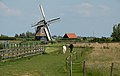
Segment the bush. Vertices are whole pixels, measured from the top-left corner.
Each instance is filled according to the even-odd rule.
[[[101,42],[99,43],[106,42],[111,42],[111,39],[104,37],[100,38],[95,38],[89,42]]]
[[[70,42],[74,43],[77,42],[81,42],[81,39],[79,38],[64,38],[60,39],[61,42],[72,43]]]

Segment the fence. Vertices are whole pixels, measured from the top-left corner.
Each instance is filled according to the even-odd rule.
[[[8,49],[4,49],[0,50],[0,61],[5,61],[13,59],[18,59],[18,58],[30,56],[38,54],[42,54],[45,50],[44,46],[38,45],[33,45],[35,46],[31,45],[24,45],[20,46],[20,45],[15,46],[14,44],[14,48],[12,47]]]
[[[75,59],[79,58],[78,55],[79,57],[78,52],[73,52],[72,61],[74,62]],[[67,69],[70,64],[70,56],[71,58],[70,54],[67,58],[66,56],[66,67]]]
[[[108,63],[106,64],[104,63],[100,65],[101,64],[94,64],[93,66],[89,65],[88,66],[89,62],[85,61],[79,61],[79,57],[81,57],[81,54],[78,54],[78,52],[73,52],[73,56],[72,61],[73,61],[72,66],[73,67],[72,72],[75,73],[79,71],[79,74],[82,74],[84,76],[97,76],[95,75],[100,76],[120,76],[120,63]],[[70,70],[71,66],[70,68],[70,57],[69,55],[66,59],[66,69],[69,70]],[[71,74],[70,76],[72,76]]]

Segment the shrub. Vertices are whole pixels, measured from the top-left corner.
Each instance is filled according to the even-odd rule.
[[[100,38],[95,38],[89,42],[101,42],[99,43],[106,42],[111,42],[111,39],[104,37]]]

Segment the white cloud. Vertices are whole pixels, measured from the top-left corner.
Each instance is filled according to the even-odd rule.
[[[0,11],[1,15],[10,16],[17,16],[21,15],[21,11],[17,9],[10,8],[5,4],[2,2],[0,2]]]
[[[77,12],[81,15],[84,16],[93,16],[106,15],[108,11],[109,13],[110,9],[108,6],[102,5],[94,5],[90,3],[82,3],[80,4],[75,7]]]
[[[4,3],[0,2],[0,9],[8,9],[8,8]]]
[[[94,7],[92,4],[88,3],[81,3],[81,4],[77,6],[80,8],[82,8],[89,9]]]
[[[92,11],[91,11],[94,7],[92,4],[88,3],[82,3],[76,6],[77,10],[77,12],[84,16],[90,16],[92,13]]]
[[[102,5],[100,5],[97,7],[103,11],[109,11],[111,9],[109,7]]]

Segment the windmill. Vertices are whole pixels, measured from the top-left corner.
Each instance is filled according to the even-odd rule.
[[[50,24],[55,22],[61,19],[59,17],[57,18],[52,19],[48,21],[45,20],[45,15],[42,5],[38,6],[40,7],[40,9],[42,16],[43,19],[38,22],[36,22],[38,23],[34,25],[31,27],[36,27],[35,39],[38,40],[49,41],[53,40],[52,39],[49,28],[48,27]]]

